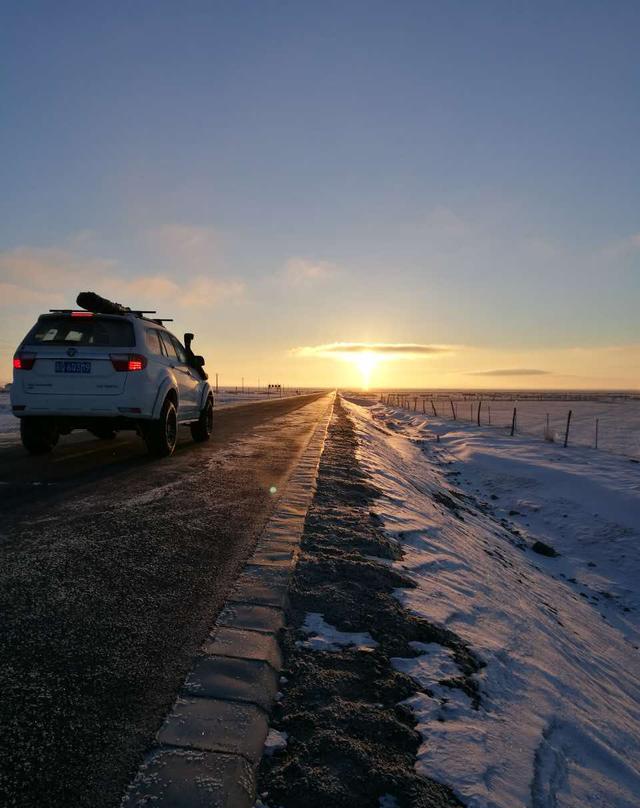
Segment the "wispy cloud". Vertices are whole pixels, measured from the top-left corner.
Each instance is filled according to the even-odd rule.
[[[640,249],[640,233],[635,233],[611,242],[604,246],[595,257],[601,261],[609,262],[627,258],[636,254]]]
[[[531,376],[550,375],[549,371],[538,369],[514,368],[508,368],[506,369],[501,369],[478,371],[469,372],[468,375],[479,376],[513,377],[522,376]]]
[[[337,342],[312,346],[297,347],[291,350],[291,354],[295,356],[312,357],[336,357],[340,358],[363,353],[375,353],[383,358],[408,359],[415,359],[454,352],[455,346],[422,344],[416,343],[387,343],[365,342]]]
[[[284,269],[280,274],[281,279],[290,286],[304,286],[319,282],[325,281],[335,275],[339,271],[337,265],[324,261],[319,261],[301,257],[292,257],[286,263]]]
[[[221,277],[214,271],[212,254],[214,235],[206,228],[171,225],[156,232],[157,245],[162,245],[174,269],[132,277],[126,266],[110,259],[85,257],[76,250],[79,240],[73,236],[64,247],[37,248],[26,246],[0,252],[0,308],[28,305],[47,307],[73,304],[78,291],[91,290],[135,308],[155,308],[169,305],[182,308],[204,308],[225,301],[241,299],[245,291],[245,282],[235,278]]]
[[[199,226],[181,223],[169,223],[146,231],[146,240],[148,248],[164,263],[178,264],[181,268],[200,273],[206,272],[219,265],[221,258],[221,236],[215,228],[208,226]]]

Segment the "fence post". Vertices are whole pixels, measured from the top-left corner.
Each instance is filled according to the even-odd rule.
[[[474,403],[470,402],[470,421],[473,422],[473,404]]]
[[[488,424],[491,425],[491,407],[492,406],[488,405]]]
[[[456,420],[456,414],[454,405],[452,400],[450,398],[450,402],[452,411],[453,420]]]
[[[425,414],[426,414],[426,401],[424,395],[422,398],[422,413]]]
[[[572,414],[572,410],[569,410],[568,414],[565,434],[564,445],[565,449],[568,445],[569,431],[571,418]]]
[[[437,418],[437,413],[435,405],[433,401],[434,400],[431,400],[431,404],[434,416],[436,416]]]
[[[481,399],[478,404],[477,421],[477,425],[479,426],[481,425],[480,418],[482,401]]]
[[[416,412],[417,410],[417,397],[414,397],[414,406],[413,411]]]
[[[595,449],[598,449],[598,443],[599,423],[599,418],[596,418],[595,425]]]
[[[516,417],[517,409],[518,408],[514,407],[513,412],[511,430],[510,434],[513,436],[515,432],[516,422]]]

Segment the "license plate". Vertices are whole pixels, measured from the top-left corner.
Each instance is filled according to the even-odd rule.
[[[91,374],[91,362],[85,361],[74,361],[60,360],[55,362],[55,372],[58,373],[81,374]]]

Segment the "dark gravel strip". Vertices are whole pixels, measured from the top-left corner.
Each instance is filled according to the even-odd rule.
[[[465,676],[455,682],[478,701],[473,675],[480,667],[475,657],[456,635],[406,612],[392,595],[396,587],[410,587],[414,584],[386,566],[367,558],[393,559],[399,556],[398,544],[386,536],[370,507],[379,495],[359,466],[355,452],[357,444],[351,423],[337,400],[319,472],[317,491],[306,520],[301,555],[290,592],[289,626],[284,635],[283,697],[276,707],[271,726],[288,734],[288,747],[262,759],[257,790],[269,806],[288,808],[354,808],[378,808],[380,796],[392,794],[400,806],[436,807],[461,805],[447,787],[417,776],[414,767],[420,740],[411,711],[398,704],[419,689],[414,681],[391,666],[391,656],[415,657],[409,641],[436,642],[451,648]],[[339,652],[313,652],[296,643],[303,635],[300,628],[308,612],[320,612],[326,621],[342,631],[369,631],[379,645],[374,651],[343,650]]]

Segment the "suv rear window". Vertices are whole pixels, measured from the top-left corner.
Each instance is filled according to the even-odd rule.
[[[128,320],[105,317],[77,317],[53,315],[41,317],[25,340],[25,344],[98,346],[111,347],[133,347],[135,343],[134,328]]]

